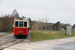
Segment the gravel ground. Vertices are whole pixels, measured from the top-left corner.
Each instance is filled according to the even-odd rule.
[[[16,44],[21,43],[25,43],[29,42],[29,36],[25,39],[26,38],[19,39],[14,37],[13,33],[11,33],[11,34],[0,37],[0,49],[4,49]]]
[[[12,32],[11,34],[4,36],[0,37],[0,44],[6,43],[7,42],[12,38],[14,38],[14,36]]]

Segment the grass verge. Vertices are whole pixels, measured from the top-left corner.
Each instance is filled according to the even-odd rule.
[[[47,40],[56,39],[64,38],[71,37],[75,36],[75,33],[74,33],[71,35],[65,35],[65,31],[64,30],[61,35],[61,32],[62,31],[44,31],[46,30],[42,31],[36,31],[32,30],[31,33],[31,37],[30,41],[32,42],[37,41]]]
[[[0,36],[0,37],[13,33],[11,32],[1,35]]]

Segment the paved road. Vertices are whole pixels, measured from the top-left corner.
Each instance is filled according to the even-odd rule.
[[[55,50],[75,50],[75,41],[71,42],[68,42],[63,44],[57,45],[52,49]]]
[[[69,44],[69,46],[70,46],[68,50],[70,49],[70,47],[73,48],[73,46],[75,46],[75,45],[73,45],[71,46],[71,43],[70,44],[68,42],[72,42],[73,43],[73,41],[75,41],[75,37],[70,37],[71,38],[55,39],[55,40],[45,40],[45,41],[29,42],[29,43],[25,43],[23,42],[23,43],[19,43],[19,44],[14,45],[4,49],[4,50],[53,50],[53,47],[54,47],[54,50],[56,47],[54,46],[61,44],[63,45],[63,43],[66,43],[66,44],[64,44],[65,46],[67,46],[67,48],[68,48],[67,44]],[[61,50],[60,48],[59,50]],[[59,46],[56,46],[59,47]],[[58,49],[57,50],[58,50]]]

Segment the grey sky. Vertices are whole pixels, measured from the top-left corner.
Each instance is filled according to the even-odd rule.
[[[0,16],[3,15],[7,14],[11,14],[14,9],[16,9],[20,15],[20,16],[24,15],[23,16],[29,17],[33,20],[38,20],[38,18],[42,18],[46,16],[49,18],[49,22],[53,22],[54,23],[58,21],[63,22],[61,23],[66,23],[75,24],[75,0],[0,0]]]

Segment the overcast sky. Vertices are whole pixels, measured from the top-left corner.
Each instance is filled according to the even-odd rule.
[[[71,25],[75,24],[75,0],[0,0],[0,16],[3,15],[7,14],[11,14],[14,9],[18,10],[17,11],[20,15],[20,16],[24,15],[23,16],[29,17],[33,20],[38,20],[38,18],[42,18],[46,16],[49,18],[48,22],[55,23],[58,21],[62,22],[63,23],[70,23]]]

